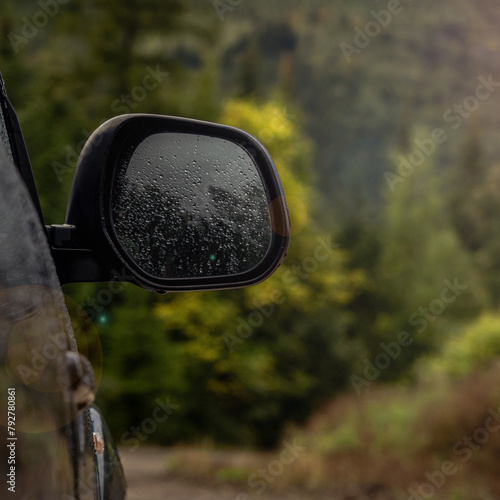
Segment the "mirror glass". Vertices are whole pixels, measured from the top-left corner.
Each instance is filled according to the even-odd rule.
[[[128,154],[115,174],[111,201],[113,223],[118,240],[136,264],[149,274],[159,278],[188,278],[233,275],[248,271],[260,263],[266,254],[271,243],[272,231],[266,192],[254,161],[240,145],[222,138],[186,133],[168,133],[150,135]]]

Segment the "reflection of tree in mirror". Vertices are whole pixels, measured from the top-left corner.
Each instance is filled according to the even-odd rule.
[[[266,197],[261,186],[245,185],[231,191],[217,186],[210,186],[205,189],[202,206],[196,205],[191,196],[192,206],[187,206],[185,197],[177,194],[167,193],[152,181],[141,183],[130,181],[125,172],[119,176],[113,195],[113,216],[116,233],[121,243],[138,266],[154,276],[169,278],[233,275],[247,271],[259,263],[266,254],[271,238],[270,222]],[[196,188],[198,197],[200,188]]]

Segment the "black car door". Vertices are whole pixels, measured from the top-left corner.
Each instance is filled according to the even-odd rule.
[[[97,410],[87,406],[89,400],[79,401],[79,392],[86,379],[93,379],[92,368],[78,353],[68,314],[44,230],[33,184],[29,183],[31,171],[25,150],[15,116],[7,100],[1,81],[0,144],[0,447],[0,473],[3,480],[0,484],[0,498],[76,500],[80,499],[123,498],[125,494],[123,478],[116,467],[106,468],[105,459],[118,460],[106,445],[102,420]],[[105,477],[104,470],[113,471]]]

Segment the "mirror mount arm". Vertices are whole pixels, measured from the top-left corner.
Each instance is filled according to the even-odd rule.
[[[56,225],[46,226],[47,233],[53,258],[56,266],[56,269],[61,285],[77,282],[99,282],[118,281],[122,282],[129,281],[128,276],[114,270],[109,266],[102,263],[94,251],[84,247],[86,246],[81,240],[76,227],[72,225],[62,224],[64,225]]]
[[[56,225],[45,226],[49,242],[52,248],[56,248],[75,249],[84,248],[84,245],[77,230],[76,226],[68,224],[54,224]]]

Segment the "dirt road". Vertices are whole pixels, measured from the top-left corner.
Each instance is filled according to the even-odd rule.
[[[132,452],[126,449],[119,450],[127,479],[128,487],[128,500],[253,500],[250,493],[231,485],[206,485],[190,483],[186,480],[176,478],[166,472],[166,465],[171,454],[168,448],[154,447],[141,447]],[[307,498],[297,494],[282,496],[262,494],[255,497],[261,500],[303,500]],[[334,500],[330,495],[329,500]],[[245,492],[249,497],[244,496]]]
[[[179,477],[167,472],[167,464],[173,453],[168,448],[154,447],[141,447],[132,452],[127,449],[121,449],[120,453],[128,484],[128,493],[127,500],[395,500],[392,496],[376,488],[370,491],[332,492],[299,493],[299,492],[277,494],[269,492],[258,495],[253,491],[247,491],[244,487],[227,484],[202,484]]]

